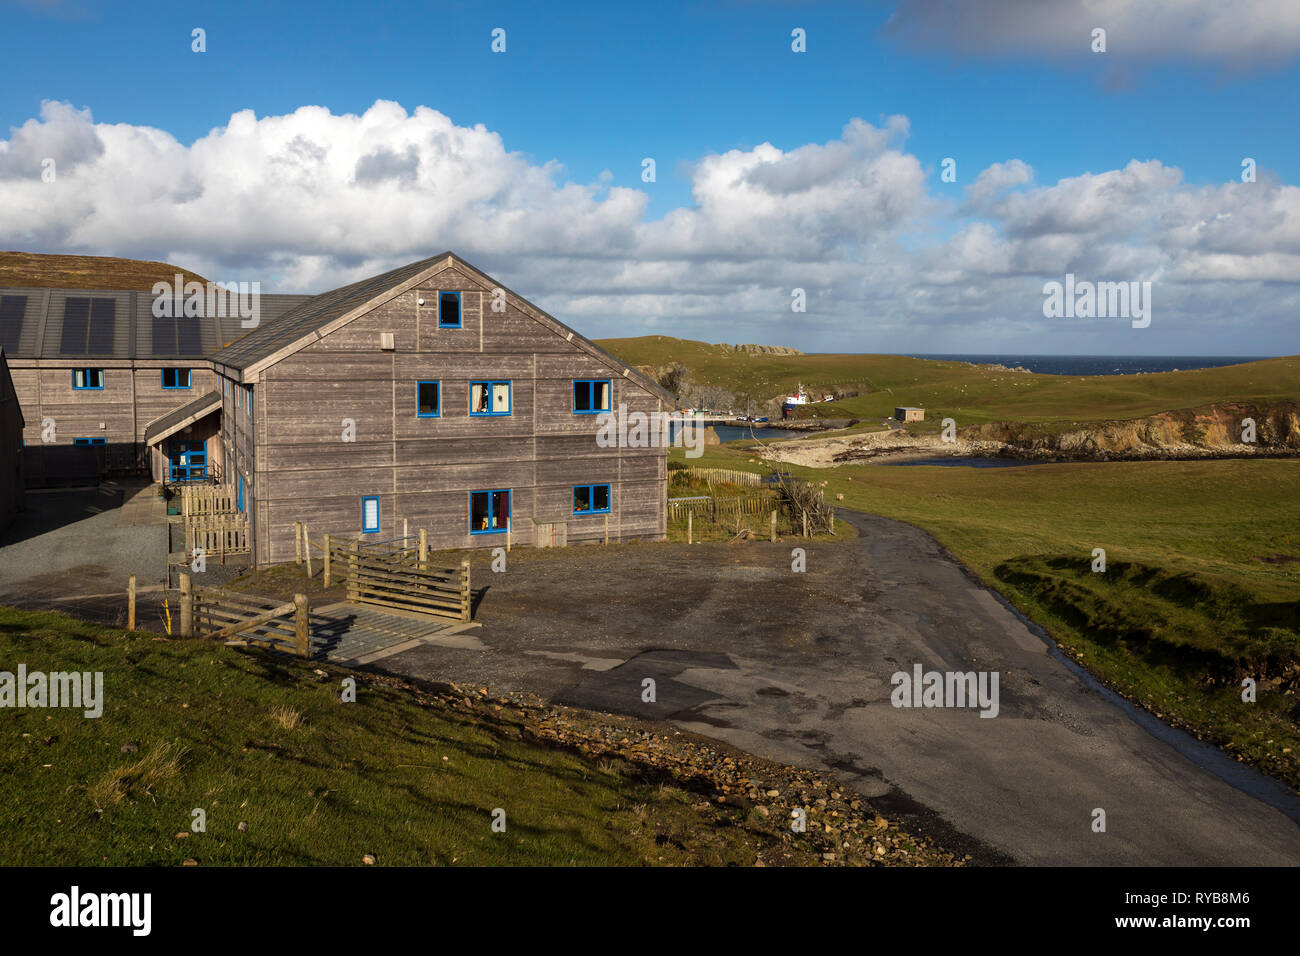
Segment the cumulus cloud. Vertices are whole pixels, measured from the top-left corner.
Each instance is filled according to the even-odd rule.
[[[0,142],[0,247],[167,259],[215,279],[261,280],[267,290],[319,291],[451,248],[592,336],[668,333],[713,340],[760,341],[834,350],[1187,351],[1300,350],[1293,314],[1300,284],[1300,191],[1261,172],[1258,182],[1189,187],[1178,169],[1150,159],[1040,185],[1028,163],[1010,157],[979,172],[958,204],[941,196],[937,175],[907,150],[908,119],[849,120],[834,139],[782,149],[770,143],[700,157],[689,169],[693,203],[650,220],[647,193],[600,175],[594,183],[572,183],[558,161],[538,162],[508,148],[500,135],[481,126],[458,126],[437,110],[380,101],[358,116],[307,106],[286,115],[259,117],[245,110],[188,146],[158,128],[95,122],[90,111],[52,102]],[[1041,285],[1070,271],[1093,279],[1157,281],[1155,323],[1139,348],[1116,329],[1047,327],[1041,314]],[[790,311],[793,288],[807,291],[808,312]],[[56,182],[41,181],[41,158],[57,161]]]
[[[911,48],[978,57],[1010,55],[1048,58],[1090,52],[1093,28],[1106,29],[1107,53],[1135,60],[1182,59],[1238,65],[1286,61],[1300,53],[1300,4],[1285,0],[1043,0],[900,0],[882,32]]]

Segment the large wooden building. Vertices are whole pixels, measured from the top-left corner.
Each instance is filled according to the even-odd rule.
[[[26,425],[29,483],[93,480],[106,469],[149,474],[161,482],[216,481],[228,487],[247,518],[250,547],[258,563],[293,559],[295,522],[306,521],[312,536],[393,538],[405,527],[427,529],[433,547],[493,547],[509,535],[519,545],[662,537],[666,529],[666,449],[661,441],[645,447],[604,447],[596,440],[602,412],[666,413],[675,406],[674,396],[450,252],[315,296],[261,296],[261,324],[248,332],[236,316],[156,317],[152,293],[0,288],[0,344],[7,350]]]
[[[574,543],[610,539],[663,538],[666,528],[666,447],[601,447],[597,440],[599,412],[667,413],[675,406],[672,395],[452,253],[447,253],[320,295],[213,355],[218,413],[226,471],[249,515],[254,553],[259,563],[293,558],[295,522],[305,521],[312,535],[396,537],[403,527],[427,529],[435,547],[477,547],[503,544],[507,529],[518,544]]]

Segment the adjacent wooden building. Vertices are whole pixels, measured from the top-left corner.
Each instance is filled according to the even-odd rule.
[[[23,465],[23,439],[24,419],[8,366],[7,358],[4,348],[0,344],[0,536],[12,522],[23,505],[24,488]]]

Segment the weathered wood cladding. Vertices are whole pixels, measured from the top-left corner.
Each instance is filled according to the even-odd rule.
[[[88,357],[75,359],[14,359],[11,370],[26,422],[24,436],[28,445],[41,445],[44,420],[55,420],[52,445],[69,445],[77,438],[105,438],[110,445],[143,442],[145,429],[150,422],[216,386],[208,361],[180,362],[125,360]],[[95,368],[104,370],[104,389],[73,389],[73,371],[79,368]],[[162,369],[185,368],[191,372],[190,389],[166,389],[162,387]]]
[[[0,533],[9,526],[23,506],[24,498],[24,482],[22,470],[23,454],[23,413],[8,368],[4,352],[0,350]]]
[[[542,323],[511,295],[497,296],[505,310],[492,311],[493,290],[453,265],[261,370],[255,386],[256,402],[267,409],[257,422],[255,548],[258,562],[292,559],[295,521],[306,521],[313,536],[362,537],[362,497],[380,498],[380,539],[402,534],[402,526],[428,529],[431,547],[489,547],[504,543],[505,534],[470,534],[470,492],[511,489],[512,541],[531,545],[534,523],[565,523],[570,542],[603,540],[607,523],[610,540],[664,536],[666,480],[663,448],[601,448],[596,441],[598,416],[573,414],[574,379],[610,380],[612,408],[646,413],[667,412],[659,396],[625,377],[616,365]],[[510,415],[471,416],[471,385],[474,381],[510,381]],[[574,485],[610,484],[610,514],[572,514]],[[460,328],[438,326],[438,292],[461,292]],[[418,381],[440,382],[440,416],[417,415]],[[392,350],[383,347],[385,334],[392,335]]]

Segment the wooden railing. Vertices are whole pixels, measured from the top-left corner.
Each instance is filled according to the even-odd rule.
[[[216,515],[186,519],[185,530],[186,553],[192,555],[196,549],[202,549],[210,556],[219,556],[223,564],[226,554],[248,553],[250,549],[247,518],[243,515]]]
[[[684,520],[688,514],[699,515],[707,515],[716,520],[724,520],[729,517],[738,518],[743,515],[757,515],[767,513],[779,507],[779,496],[774,493],[729,497],[712,497],[706,496],[675,499],[668,499],[668,521]]]
[[[278,599],[213,588],[196,588],[192,586],[190,576],[182,573],[180,577],[180,636],[185,637],[197,636],[225,641],[229,644],[256,644],[304,657],[311,657],[310,632],[310,611],[305,594],[296,594],[293,601],[283,602]]]
[[[725,483],[748,486],[761,487],[763,483],[763,476],[759,473],[731,469],[687,467],[678,469],[672,469],[669,474],[670,478],[674,475],[683,475],[708,482]]]
[[[361,550],[354,541],[350,543],[346,558],[348,601],[410,611],[468,622],[471,614],[470,570],[468,560],[463,560],[459,567],[436,567],[417,559],[368,554]]]
[[[187,519],[194,517],[222,515],[239,515],[237,498],[234,490],[224,485],[191,485],[181,484],[174,486],[181,499],[180,514]]]
[[[314,576],[313,549],[319,552],[323,586],[329,588],[342,573],[347,579],[347,597],[349,601],[405,610],[469,622],[472,610],[469,561],[463,559],[458,567],[441,566],[431,562],[426,529],[418,529],[418,534],[377,541],[337,538],[325,533],[319,542],[311,539],[304,523],[296,522],[297,562],[306,564],[308,578]]]

